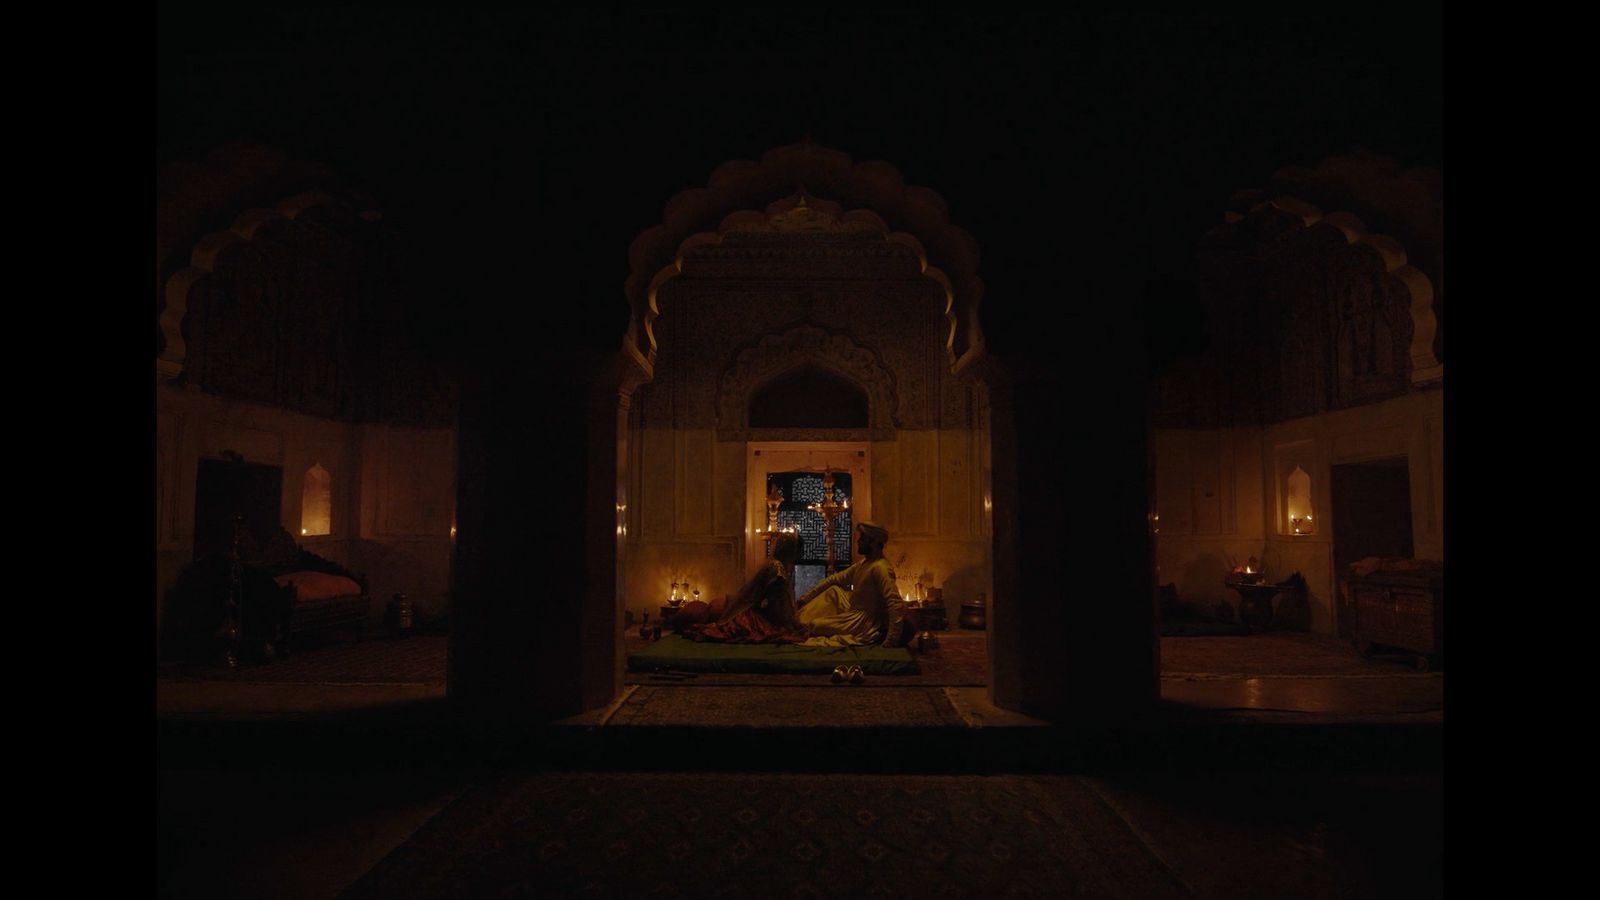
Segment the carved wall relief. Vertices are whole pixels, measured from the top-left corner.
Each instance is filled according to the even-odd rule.
[[[1330,311],[1335,342],[1335,406],[1344,407],[1385,399],[1403,393],[1406,387],[1407,352],[1411,339],[1408,291],[1385,272],[1382,262],[1375,253],[1356,247],[1341,260],[1334,277],[1335,300]]]
[[[871,440],[891,440],[899,426],[895,377],[872,350],[843,333],[831,333],[814,325],[800,325],[777,334],[767,335],[741,350],[717,381],[717,435],[720,440],[741,441],[752,440],[748,404],[753,393],[781,375],[801,367],[818,367],[853,382],[864,390],[868,399],[868,431]]]
[[[209,393],[341,420],[375,420],[429,427],[446,426],[454,420],[453,376],[440,365],[421,358],[402,319],[408,314],[397,284],[387,276],[392,261],[379,216],[319,191],[290,197],[275,206],[241,211],[229,228],[203,236],[192,248],[189,265],[170,276],[158,324],[163,334],[157,372],[169,377],[180,375]]]
[[[674,196],[663,211],[663,223],[637,235],[629,250],[630,274],[625,286],[632,311],[626,344],[642,359],[653,360],[660,342],[652,338],[656,291],[677,265],[689,266],[690,249],[708,248],[702,256],[707,261],[725,256],[723,277],[740,275],[805,278],[859,276],[862,265],[898,267],[901,277],[920,275],[938,282],[945,295],[946,335],[955,356],[979,351],[983,343],[976,313],[983,296],[983,283],[977,275],[978,247],[971,235],[950,223],[947,205],[933,190],[907,184],[894,167],[882,162],[854,162],[845,154],[807,142],[771,150],[758,161],[731,161],[716,169],[705,188],[692,188]],[[715,249],[724,235],[711,233],[714,228],[730,237],[746,237],[746,251]],[[803,185],[825,185],[837,202],[811,197],[802,189],[788,196],[782,195]],[[885,220],[910,224],[907,233],[889,233]],[[794,237],[814,238],[809,244],[792,243]],[[783,238],[767,241],[769,246],[756,252],[760,239]]]
[[[1421,343],[1432,342],[1431,333],[1419,334],[1418,315],[1430,321],[1426,302],[1432,291],[1421,273],[1405,264],[1404,250],[1387,237],[1368,235],[1355,217],[1345,212],[1324,216],[1314,208],[1286,198],[1259,205],[1247,215],[1230,214],[1228,223],[1208,234],[1200,250],[1200,293],[1207,310],[1210,345],[1202,360],[1165,380],[1184,379],[1185,385],[1164,385],[1155,420],[1168,427],[1222,427],[1279,421],[1392,398],[1442,375],[1442,368]]]
[[[760,353],[787,353],[785,365],[762,368],[761,379],[769,379],[808,360],[867,389],[880,423],[872,434],[887,435],[895,428],[936,428],[945,417],[964,425],[967,415],[965,394],[948,402],[952,415],[941,408],[944,381],[951,380],[948,351],[942,344],[945,299],[941,285],[923,276],[907,278],[867,265],[852,280],[716,277],[686,258],[683,274],[660,285],[657,296],[661,313],[651,328],[659,341],[654,379],[639,392],[645,427],[714,428],[727,440],[744,440],[745,412],[732,416],[732,407],[748,401],[748,394],[737,402],[723,397],[721,385],[729,370],[740,365],[739,356],[764,340],[785,335]],[[874,361],[870,365],[856,360],[847,351],[824,342],[810,342],[794,330],[804,327],[818,334],[840,335]],[[885,397],[872,397],[870,380],[886,379],[895,386]],[[742,386],[749,391],[761,386],[759,380]],[[891,404],[879,413],[878,404]]]

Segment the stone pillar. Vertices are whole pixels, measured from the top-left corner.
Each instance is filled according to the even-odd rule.
[[[1148,709],[1159,696],[1153,567],[1148,522],[1148,465],[1143,380],[1134,364],[1110,377],[1088,379],[1068,361],[992,361],[983,376],[990,392],[994,523],[995,591],[990,610],[990,700],[999,706],[1067,725],[1111,722]]]
[[[450,699],[470,721],[486,724],[524,724],[568,716],[609,703],[621,689],[617,509],[626,412],[616,356],[577,350],[526,362],[506,360],[479,366],[464,379],[461,403],[457,553],[453,576],[455,601],[447,675]]]
[[[623,685],[624,665],[619,642],[623,615],[621,588],[626,540],[624,508],[627,503],[628,418],[633,391],[645,376],[630,360],[619,355],[603,368],[590,390],[588,410],[588,486],[585,499],[585,594],[582,625],[583,636],[581,700],[584,710],[606,706],[619,695]]]

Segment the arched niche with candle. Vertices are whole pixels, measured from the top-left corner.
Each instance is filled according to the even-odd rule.
[[[1285,495],[1286,530],[1288,534],[1303,536],[1315,533],[1315,519],[1312,501],[1311,476],[1297,464],[1286,478]]]
[[[313,465],[306,472],[304,478],[301,511],[301,536],[325,536],[331,534],[331,512],[332,502],[330,473],[318,463]]]

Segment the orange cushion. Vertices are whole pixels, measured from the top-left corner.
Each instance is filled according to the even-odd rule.
[[[293,583],[296,589],[296,600],[300,602],[361,594],[361,590],[358,583],[347,577],[312,571],[303,571],[276,576],[275,580],[281,587]]]

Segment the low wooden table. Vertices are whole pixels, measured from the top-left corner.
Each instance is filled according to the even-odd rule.
[[[1240,594],[1241,602],[1239,617],[1241,622],[1252,627],[1265,629],[1270,626],[1273,614],[1272,598],[1283,589],[1276,584],[1254,583],[1237,583],[1227,585]]]
[[[943,631],[948,629],[946,609],[941,605],[936,606],[924,606],[918,607],[908,606],[904,609],[906,617],[917,631]]]

